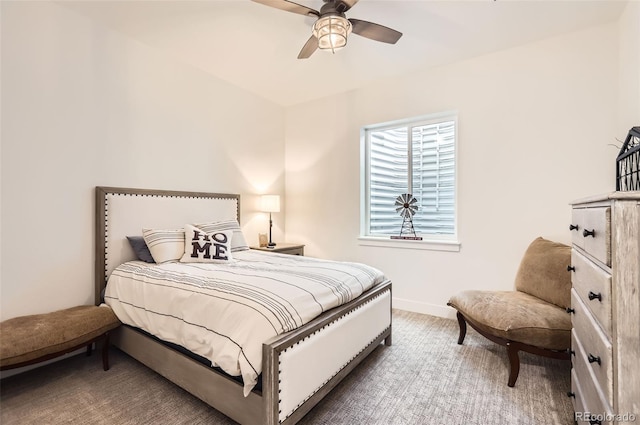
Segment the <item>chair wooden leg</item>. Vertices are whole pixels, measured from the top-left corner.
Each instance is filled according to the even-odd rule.
[[[508,382],[508,387],[514,387],[516,381],[518,377],[520,365],[518,351],[514,344],[509,342],[506,344],[507,352],[510,364],[510,372]]]
[[[460,331],[458,341],[458,345],[462,345],[466,335],[467,325],[466,327],[466,322],[463,315],[459,312],[457,312],[457,317],[459,325]]]

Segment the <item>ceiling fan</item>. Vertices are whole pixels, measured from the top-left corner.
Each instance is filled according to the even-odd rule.
[[[318,18],[314,24],[312,34],[298,55],[298,59],[305,59],[310,57],[317,49],[335,52],[346,45],[348,35],[352,32],[363,37],[384,43],[395,44],[401,37],[402,33],[382,25],[357,19],[347,19],[344,14],[356,4],[359,0],[323,0],[325,4],[321,7],[320,12],[288,0],[252,0],[255,2],[290,12],[307,16],[314,16]]]

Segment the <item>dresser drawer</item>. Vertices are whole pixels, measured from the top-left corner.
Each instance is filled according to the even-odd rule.
[[[583,396],[585,393],[585,389],[582,383],[582,377],[578,379],[578,374],[575,369],[571,369],[571,391],[573,400],[573,418],[576,424],[581,425],[590,425],[599,423],[603,425],[608,424],[614,424],[611,420],[611,416],[607,417],[606,413],[598,413],[593,409],[593,405],[589,407]]]
[[[611,211],[610,207],[597,207],[595,208],[574,208],[572,211],[572,243],[581,248],[609,267],[611,266],[611,237],[610,233]]]
[[[581,357],[585,352],[575,334],[572,334],[572,348],[575,352],[575,357],[573,361],[572,378],[572,391],[576,396],[575,402],[576,408],[576,413],[575,418],[578,423],[589,423],[589,420],[598,417],[602,424],[614,423],[603,419],[611,419],[612,413],[609,402],[603,399],[603,395],[588,364],[580,361]],[[573,386],[576,385],[575,390]]]
[[[573,323],[572,338],[573,364],[581,377],[589,375],[593,381],[594,386],[599,388],[604,398],[609,405],[613,405],[613,379],[612,348],[611,344],[573,290],[572,291],[572,306],[575,311],[572,318]],[[586,382],[582,382],[584,386],[588,386]],[[584,395],[585,400],[589,399]]]
[[[600,324],[606,334],[610,339],[612,332],[612,323],[611,319],[612,315],[611,302],[611,275],[607,272],[574,249],[571,255],[571,264],[574,268],[574,272],[572,276],[573,287],[581,299]]]
[[[583,393],[578,377],[574,369],[572,367],[571,374],[571,390],[572,402],[574,409],[574,418],[576,423],[580,425],[584,424],[588,424],[588,421],[584,420],[583,416],[585,411],[584,403],[582,395]]]
[[[574,409],[574,420],[577,425],[591,425],[600,423],[603,424],[614,424],[610,419],[612,417],[607,417],[603,414],[599,414],[594,411],[589,409],[583,397],[585,390],[581,384],[575,369],[571,369],[571,389],[572,401]]]

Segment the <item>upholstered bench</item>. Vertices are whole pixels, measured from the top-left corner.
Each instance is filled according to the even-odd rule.
[[[108,358],[109,332],[121,324],[109,306],[94,306],[79,306],[44,314],[40,314],[18,317],[6,320],[0,323],[0,371],[29,365],[54,358],[87,346],[87,356],[91,354],[93,343],[99,341],[103,343],[102,353],[103,367],[105,371],[109,369]]]

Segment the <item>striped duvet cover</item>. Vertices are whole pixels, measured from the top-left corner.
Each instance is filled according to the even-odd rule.
[[[105,301],[123,323],[139,328],[163,340],[180,345],[207,359],[230,375],[243,377],[245,397],[256,384],[262,365],[262,344],[273,337],[300,327],[325,311],[350,301],[384,280],[383,274],[375,268],[357,263],[339,262],[253,250],[234,252],[234,263],[179,263],[150,264],[139,261],[123,263],[112,272],[106,288]]]

